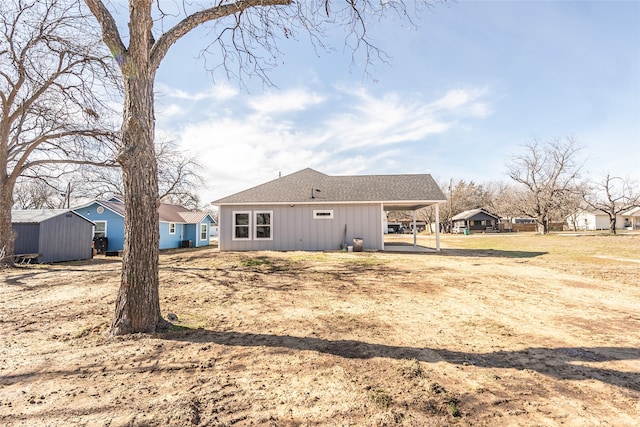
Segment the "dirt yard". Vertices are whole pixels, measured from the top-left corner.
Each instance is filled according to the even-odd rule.
[[[446,236],[441,254],[264,252],[223,254],[212,248],[169,252],[161,255],[161,304],[163,316],[178,316],[169,333],[110,338],[106,333],[112,315],[121,266],[116,258],[98,258],[86,263],[26,267],[0,271],[0,426],[508,426],[640,426],[640,236],[502,236]]]

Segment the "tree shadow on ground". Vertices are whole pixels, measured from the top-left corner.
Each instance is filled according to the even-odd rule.
[[[410,255],[433,255],[448,256],[471,257],[489,257],[512,258],[532,258],[547,254],[549,252],[531,251],[503,250],[498,250],[489,248],[485,249],[446,248],[442,248],[439,252],[434,248],[421,245],[414,245],[413,243],[392,241],[390,242],[385,242],[385,252],[394,253],[400,253]]]
[[[593,363],[624,360],[640,359],[640,348],[626,347],[599,347],[581,348],[575,347],[547,348],[532,348],[510,351],[499,351],[487,353],[470,353],[443,349],[375,344],[353,340],[330,340],[312,337],[298,337],[285,335],[259,334],[232,332],[220,332],[201,329],[195,330],[183,328],[165,333],[162,338],[171,340],[197,342],[204,342],[230,346],[284,348],[303,351],[314,351],[350,359],[390,358],[401,360],[415,360],[432,363],[443,362],[484,368],[532,370],[551,377],[563,380],[580,380],[591,379],[640,392],[640,372],[626,372],[605,368],[593,367]]]
[[[441,255],[448,256],[473,257],[487,257],[510,258],[533,258],[547,254],[549,252],[529,251],[496,250],[494,249],[441,249]]]

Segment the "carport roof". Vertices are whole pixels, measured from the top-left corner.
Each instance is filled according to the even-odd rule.
[[[215,201],[211,203],[220,206],[226,205],[277,204],[325,204],[382,203],[385,210],[412,210],[435,204],[446,200],[440,188],[429,174],[375,175],[330,176],[309,168],[300,171]]]

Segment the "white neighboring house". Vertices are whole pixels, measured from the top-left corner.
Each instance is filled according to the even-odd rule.
[[[609,216],[603,212],[599,211],[582,211],[577,214],[575,219],[577,228],[579,230],[591,231],[600,230],[608,230],[610,223]],[[620,214],[616,216],[616,229],[619,230],[624,229],[624,221],[622,215]],[[572,228],[574,226],[569,219],[568,224]]]
[[[620,216],[623,218],[622,227],[628,230],[640,230],[640,206],[637,206],[621,213]]]

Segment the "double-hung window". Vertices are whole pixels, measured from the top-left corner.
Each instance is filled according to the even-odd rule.
[[[273,211],[258,211],[254,213],[255,223],[255,234],[254,238],[257,240],[263,239],[266,240],[273,240],[272,229],[272,223]]]
[[[94,238],[102,238],[106,237],[106,230],[107,222],[105,221],[94,221],[95,226],[94,231]]]
[[[169,223],[169,234],[173,235],[174,233],[175,235],[176,228],[176,224],[174,223]]]
[[[235,211],[232,213],[233,217],[233,240],[251,240],[251,211]]]
[[[203,241],[209,240],[207,224],[201,224],[200,227],[200,240]]]

